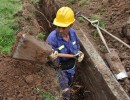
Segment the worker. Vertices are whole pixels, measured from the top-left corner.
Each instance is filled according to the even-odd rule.
[[[75,73],[76,59],[80,62],[83,60],[84,56],[84,54],[80,51],[80,47],[78,38],[75,31],[72,27],[73,24],[75,20],[74,15],[74,14],[73,10],[69,7],[61,7],[57,12],[56,17],[53,22],[54,25],[58,27],[50,33],[46,41],[52,46],[53,52],[50,56],[51,56],[51,59],[55,60],[58,64],[61,69],[60,71],[57,71],[57,73],[60,85],[63,90],[63,96],[64,100],[70,100],[70,88],[72,85]],[[71,57],[64,57],[58,56],[58,53],[69,54],[74,55]]]

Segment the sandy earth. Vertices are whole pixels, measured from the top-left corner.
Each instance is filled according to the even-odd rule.
[[[33,63],[25,61],[16,60],[11,58],[11,57],[5,55],[1,55],[0,58],[0,100],[43,100],[43,96],[40,96],[37,89],[43,89],[43,88],[55,95],[58,91],[59,93],[59,88],[57,82],[54,69],[53,69],[49,67],[44,64]],[[128,39],[125,37],[121,37],[122,27],[125,26],[129,18],[130,14],[130,1],[128,0],[91,0],[92,2],[86,5],[82,6],[80,6],[79,1],[76,0],[74,4],[72,5],[71,6],[74,10],[75,12],[77,11],[81,11],[85,16],[89,17],[93,14],[100,14],[100,15],[105,22],[106,29],[114,35],[120,38],[127,43],[128,43]],[[106,35],[104,35],[109,47],[111,48],[115,48],[119,54],[121,60],[127,72],[129,72],[130,70],[130,51],[129,49],[110,37]],[[25,18],[27,19],[22,19],[22,23],[20,23],[20,27],[23,27],[21,28],[25,33],[29,33],[34,34],[39,32],[40,31],[40,27],[37,22],[35,17],[33,17],[30,15],[25,7],[23,11],[18,13],[18,15],[22,16],[24,15],[29,16]],[[93,31],[94,33],[95,29],[89,27],[88,24],[84,23],[79,23],[80,26],[85,30],[87,35],[100,53],[103,57],[103,54],[107,51],[103,49],[105,48],[103,45],[101,41],[98,36],[95,40],[92,33]],[[81,89],[83,88],[79,86],[79,80],[80,80],[77,75],[76,80],[74,84],[78,86],[73,89],[78,91],[77,92],[73,91],[75,93],[82,93]],[[126,92],[130,95],[130,89],[128,86],[127,82],[121,81],[120,83],[124,88]],[[56,1],[59,6],[66,5],[70,6],[70,5],[69,3],[66,3],[66,0],[56,0]],[[74,100],[78,100],[79,99],[75,99],[80,95],[74,94]],[[30,4],[26,3],[27,7],[30,8]],[[28,28],[24,28],[27,24]],[[27,0],[23,0],[25,4],[25,2]],[[32,22],[29,24],[27,23]],[[30,31],[28,30],[33,29]]]

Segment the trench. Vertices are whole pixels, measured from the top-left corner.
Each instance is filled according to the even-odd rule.
[[[90,40],[87,38],[83,29],[77,26],[74,26],[75,29],[76,27],[76,32],[80,33],[82,34],[78,34],[79,40],[80,40],[81,48],[85,55],[85,58],[82,63],[78,63],[77,66],[77,71],[75,76],[75,80],[73,85],[72,88],[73,92],[72,90],[71,100],[130,100],[129,96],[128,96],[124,90],[115,78],[102,58],[98,53],[95,48],[92,44]],[[55,16],[55,14],[59,6],[56,4],[54,0],[49,1],[47,0],[40,0],[38,10],[44,14],[46,16],[41,16],[41,14],[37,12],[37,19],[40,25],[40,26],[44,27],[44,31],[46,31],[46,33],[50,33],[55,27],[51,24]],[[46,34],[46,38],[48,35],[49,34]]]

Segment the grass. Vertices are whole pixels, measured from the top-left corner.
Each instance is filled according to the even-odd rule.
[[[105,28],[105,22],[100,15],[92,14],[91,17],[92,20],[99,20],[99,26],[103,28]]]
[[[0,54],[5,53],[5,54],[9,54],[11,50],[12,46],[15,42],[15,37],[17,30],[18,32],[18,27],[17,22],[18,18],[14,18],[14,16],[13,15],[17,13],[20,9],[21,11],[22,6],[21,5],[21,0],[1,0],[0,7]]]
[[[43,89],[38,88],[34,88],[34,92],[35,91],[38,93],[40,93],[38,94],[42,96],[44,100],[61,100],[59,98],[54,96],[49,92]]]
[[[79,21],[80,23],[85,22],[85,20],[82,16],[78,16]]]
[[[99,22],[99,26],[103,28],[105,28],[105,22],[100,15],[92,14],[91,17],[92,20],[98,20]],[[94,38],[97,38],[98,36],[98,34],[97,29],[93,34]]]
[[[36,37],[41,40],[45,40],[46,33],[44,32],[40,32],[42,33],[39,33]]]

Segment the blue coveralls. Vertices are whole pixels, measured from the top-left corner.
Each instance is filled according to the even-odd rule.
[[[69,33],[69,39],[68,41],[64,40],[62,36],[59,34],[57,29],[51,32],[48,37],[47,40],[47,41],[52,47],[55,51],[58,51],[58,53],[71,54],[75,55],[79,50],[80,48],[78,39],[74,29],[72,28],[70,28]],[[73,82],[73,78],[75,73],[75,63],[70,65],[73,65],[69,68],[68,69],[64,68],[60,71],[57,71],[57,73],[59,80],[60,85],[63,90],[70,87]],[[70,58],[63,58],[59,57],[55,60],[60,64],[60,62],[65,62],[63,61],[67,62],[65,61],[69,62],[70,60]],[[70,93],[68,92],[67,92],[63,94],[64,99],[65,98],[69,98],[70,97]],[[66,99],[68,100],[70,99]]]

